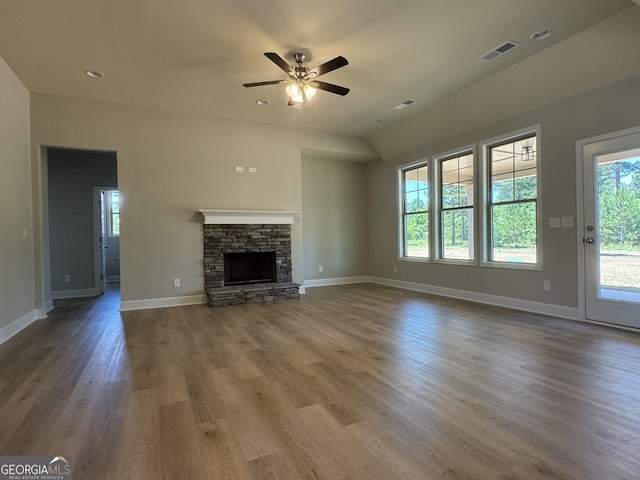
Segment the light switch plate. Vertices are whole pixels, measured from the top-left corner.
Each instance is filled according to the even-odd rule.
[[[565,228],[569,228],[573,227],[573,217],[571,216],[567,216],[565,217],[561,217],[561,227]]]
[[[552,228],[560,228],[561,224],[561,220],[560,217],[550,217],[549,220],[549,227]]]
[[[244,167],[240,166],[236,166],[235,169],[236,172],[239,173],[245,172],[244,171]]]

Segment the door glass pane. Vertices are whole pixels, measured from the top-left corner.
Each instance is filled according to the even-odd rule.
[[[598,157],[598,215],[597,219],[599,228],[599,287],[600,297],[640,302],[640,156],[622,157],[618,154],[611,154]]]

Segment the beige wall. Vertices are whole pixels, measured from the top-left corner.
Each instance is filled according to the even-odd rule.
[[[420,110],[393,124],[379,130],[368,138],[384,159],[396,159],[402,155],[415,156],[415,152],[426,147],[513,117],[562,100],[640,73],[640,7],[633,6],[586,30],[450,96],[427,108],[420,106]]]
[[[34,267],[33,248],[30,147],[29,92],[0,57],[0,171],[0,233],[0,329],[34,311]],[[25,231],[27,238],[22,238]]]
[[[577,140],[627,128],[640,126],[640,74],[626,79],[501,122],[492,124],[449,140],[424,146],[415,152],[400,157],[394,161],[379,161],[368,165],[369,259],[370,275],[454,289],[570,307],[577,307],[577,233],[575,228],[549,229],[548,217],[574,216],[580,214],[576,209],[576,163],[575,144]],[[536,124],[541,124],[541,172],[543,229],[542,234],[542,248],[543,270],[534,272],[480,267],[420,263],[398,260],[397,233],[397,165],[451,150]],[[542,288],[544,279],[552,281],[552,290],[546,293]],[[482,106],[482,99],[477,99],[480,108],[489,108],[490,98]],[[463,117],[466,112],[462,109],[451,113]],[[392,272],[395,264],[399,272]]]
[[[121,195],[121,284],[123,301],[131,301],[203,294],[202,239],[202,220],[196,212],[199,208],[288,210],[301,212],[302,206],[301,179],[301,150],[306,149],[341,153],[346,156],[369,157],[376,154],[365,140],[333,135],[305,133],[295,130],[258,124],[36,94],[32,94],[32,139],[35,153],[40,145],[116,151],[118,160],[118,184]],[[303,282],[303,252],[301,223],[293,225],[293,281]],[[34,166],[41,171],[44,160],[34,155]],[[46,271],[47,253],[42,252],[42,271]],[[181,278],[181,287],[173,288],[173,278]],[[246,173],[246,167],[257,167],[257,174]],[[235,173],[235,166],[245,166],[245,173]]]
[[[304,256],[304,280],[313,280],[363,276],[368,274],[367,258],[368,242],[367,236],[366,177],[366,165],[362,163],[312,158],[302,158],[302,197]],[[323,265],[323,272],[319,272],[319,265]]]

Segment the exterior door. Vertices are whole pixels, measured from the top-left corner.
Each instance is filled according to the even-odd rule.
[[[582,158],[583,219],[580,225],[583,257],[585,315],[586,319],[640,329],[640,129],[633,129],[581,142]]]

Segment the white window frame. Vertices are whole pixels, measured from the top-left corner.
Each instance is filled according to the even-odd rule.
[[[494,137],[480,142],[480,148],[482,180],[478,183],[480,198],[478,205],[480,232],[480,253],[479,257],[481,266],[485,267],[541,271],[543,263],[542,254],[543,239],[542,198],[542,158],[541,141],[542,137],[540,124],[528,127]],[[490,203],[490,182],[489,149],[495,145],[528,136],[527,135],[535,136],[537,157],[536,166],[537,187],[536,198],[536,263],[503,262],[490,260],[490,217],[489,213]]]
[[[479,237],[478,218],[478,205],[479,201],[478,196],[478,166],[479,164],[476,143],[444,152],[434,156],[432,160],[431,167],[433,180],[432,185],[433,196],[432,207],[433,241],[433,257],[435,263],[477,266],[479,254],[478,241]],[[453,259],[443,257],[442,236],[443,227],[442,222],[442,207],[441,202],[442,196],[441,187],[442,173],[441,168],[442,162],[450,159],[469,154],[473,156],[474,173],[473,180],[474,191],[473,216],[474,228],[473,226],[474,240],[473,250],[474,254],[474,259]]]
[[[411,262],[430,263],[433,261],[433,218],[432,214],[433,204],[433,165],[430,157],[426,157],[419,160],[402,165],[397,167],[397,231],[398,260]],[[406,250],[404,222],[404,204],[405,200],[404,193],[404,172],[412,169],[427,165],[428,169],[428,175],[427,179],[429,187],[428,206],[427,212],[428,224],[428,231],[427,235],[428,241],[428,257],[414,257],[406,255]]]

